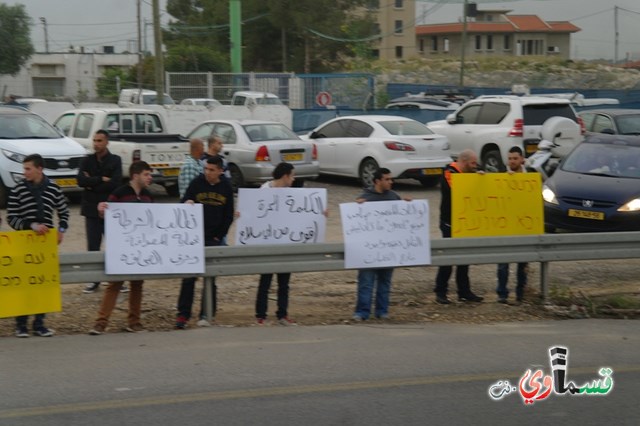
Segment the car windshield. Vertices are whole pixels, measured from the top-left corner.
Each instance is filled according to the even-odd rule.
[[[629,135],[640,135],[640,114],[635,115],[624,115],[617,117],[616,121],[620,134]]]
[[[420,122],[412,121],[401,120],[397,121],[381,121],[378,123],[388,131],[390,135],[401,136],[431,135],[433,132]]]
[[[59,139],[62,137],[57,130],[42,118],[36,115],[20,114],[8,114],[6,115],[0,115],[0,139]]]
[[[143,103],[146,105],[153,105],[157,104],[157,97],[154,93],[153,95],[143,95]],[[174,103],[173,99],[169,96],[165,94],[163,98],[163,105],[174,105]]]
[[[291,130],[282,124],[276,123],[266,123],[264,124],[257,124],[245,125],[243,126],[249,138],[253,142],[263,142],[285,140],[299,140],[300,138]]]
[[[633,146],[622,143],[604,144],[582,143],[577,146],[565,160],[560,168],[565,171],[577,173],[610,176],[634,178],[640,178],[640,146]]]
[[[282,105],[282,103],[280,99],[279,98],[265,97],[261,97],[255,98],[256,103],[259,105]]]

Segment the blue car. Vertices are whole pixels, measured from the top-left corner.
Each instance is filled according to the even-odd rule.
[[[549,233],[559,229],[581,232],[604,231],[640,231],[640,137],[616,135],[600,134],[589,136],[574,148],[551,177],[543,184],[543,192],[545,219],[545,228]]]

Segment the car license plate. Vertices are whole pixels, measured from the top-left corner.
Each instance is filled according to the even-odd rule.
[[[76,178],[62,178],[58,179],[54,179],[54,182],[60,187],[73,187],[77,186],[77,182]]]
[[[181,170],[176,168],[172,168],[170,169],[166,169],[160,170],[160,172],[163,176],[167,177],[178,176],[180,171]]]
[[[299,161],[303,160],[303,154],[301,153],[290,153],[288,154],[283,154],[282,156],[282,160],[285,161]]]
[[[422,171],[424,175],[441,175],[442,173],[442,169],[436,168],[438,169],[423,169]]]
[[[604,220],[605,216],[603,212],[588,211],[572,209],[568,209],[568,216],[572,217],[589,219],[598,220]]]

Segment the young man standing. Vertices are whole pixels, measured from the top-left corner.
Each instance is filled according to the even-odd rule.
[[[354,313],[352,317],[353,321],[364,321],[370,317],[374,285],[376,288],[375,311],[375,317],[379,319],[388,319],[389,298],[393,268],[372,268],[358,270],[357,296],[357,300]],[[390,170],[386,168],[380,168],[373,174],[373,186],[364,190],[362,194],[356,198],[357,203],[368,202],[402,200],[399,194],[392,190],[393,180]],[[405,198],[406,201],[410,201],[410,198]]]
[[[278,323],[282,325],[296,325],[293,321],[288,318],[288,306],[290,273],[277,273],[277,279],[278,283],[277,300],[278,309],[276,313]],[[256,319],[258,325],[264,325],[267,317],[268,299],[269,290],[271,285],[273,274],[261,274],[258,288],[255,309],[256,307]],[[289,163],[283,162],[278,164],[272,172],[273,180],[264,183],[260,188],[290,188],[295,180],[295,175],[294,166]]]
[[[509,263],[498,264],[497,271],[497,278],[498,282],[496,290],[498,297],[498,303],[507,304],[509,292],[507,288],[507,284],[509,276]],[[510,174],[515,173],[525,173],[526,169],[524,165],[525,161],[521,147],[514,146],[509,150],[508,157],[508,168],[507,172]],[[522,302],[524,294],[524,289],[527,283],[527,277],[528,263],[522,262],[517,264],[517,275],[516,300],[518,303]]]
[[[457,161],[451,163],[445,167],[441,183],[440,229],[444,238],[451,238],[451,208],[452,174],[457,173],[475,173],[478,168],[478,162],[477,155],[471,150],[464,150],[459,155]],[[458,265],[456,268],[456,280],[458,297],[459,301],[468,302],[481,302],[484,298],[476,295],[471,291],[468,273],[469,265]],[[442,304],[447,304],[451,303],[447,297],[448,281],[452,273],[453,267],[448,265],[446,266],[440,266],[436,278],[436,283],[434,292],[436,293],[436,302]]]
[[[107,201],[98,204],[98,211],[102,218],[110,203],[133,203],[137,202],[144,203],[154,202],[151,195],[147,188],[152,181],[151,167],[145,161],[137,161],[132,163],[129,169],[130,182],[119,187],[109,195]],[[123,285],[123,281],[110,282],[105,291],[94,327],[90,330],[89,335],[100,335],[105,331],[111,314],[116,304],[118,296]],[[128,326],[124,329],[129,332],[136,332],[144,329],[140,321],[141,312],[142,290],[143,280],[130,280]]]
[[[204,166],[208,158],[219,157],[222,159],[223,169],[223,176],[228,179],[232,178],[231,177],[227,162],[223,154],[222,155],[223,143],[222,138],[216,135],[215,135],[208,138],[208,142],[207,151],[203,156],[202,161]]]
[[[215,246],[224,245],[223,241],[233,221],[234,213],[234,204],[233,191],[228,180],[222,177],[224,171],[221,157],[217,156],[207,159],[204,168],[204,173],[192,181],[181,201],[190,204],[199,203],[203,204],[204,230],[204,238],[205,246]],[[190,277],[182,280],[178,303],[178,311],[175,328],[180,329],[185,329],[191,317],[196,277]],[[215,282],[215,277],[212,277],[212,303],[214,316],[217,308],[217,288]],[[205,326],[209,325],[204,316],[205,299],[203,290],[199,326]]]
[[[65,198],[57,184],[50,180],[44,173],[44,158],[39,154],[31,154],[24,158],[23,163],[24,179],[12,189],[8,199],[7,214],[9,225],[16,230],[32,230],[40,236],[50,232],[56,232],[58,244],[62,242],[65,231],[68,227],[69,213]],[[33,324],[33,334],[38,336],[49,337],[53,335],[54,331],[47,328],[44,324],[45,313],[36,314]],[[27,326],[28,316],[18,316],[16,320],[16,336],[22,338],[29,337],[29,332]],[[59,222],[57,232],[55,229],[53,217],[55,210],[57,213]]]
[[[98,204],[107,200],[108,196],[122,183],[122,165],[121,158],[108,150],[109,134],[106,130],[98,130],[93,137],[93,145],[94,153],[87,156],[80,165],[77,177],[78,186],[84,188],[81,207],[81,215],[85,217],[85,226],[88,251],[99,251],[104,233],[104,219],[98,214]],[[85,285],[83,293],[93,293],[99,289],[99,281]]]

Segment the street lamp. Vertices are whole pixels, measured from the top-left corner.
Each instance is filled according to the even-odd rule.
[[[42,23],[44,28],[45,44],[45,52],[48,53],[49,53],[48,31],[47,25],[47,21],[45,17],[40,17],[39,19]]]

